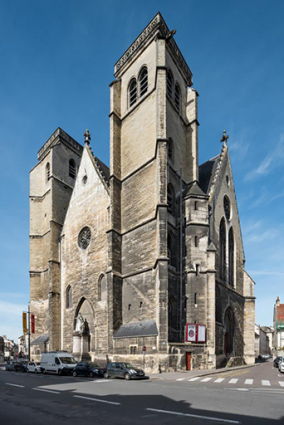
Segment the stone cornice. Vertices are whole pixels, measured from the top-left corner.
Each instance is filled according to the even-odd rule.
[[[136,55],[138,51],[142,50],[146,43],[152,38],[153,39],[159,32],[159,36],[166,39],[166,37],[170,32],[160,12],[158,12],[154,18],[150,22],[146,27],[134,41],[126,51],[115,64],[114,69],[114,74],[116,78],[120,73],[129,62]],[[187,83],[190,87],[192,84],[192,74],[188,66],[173,37],[169,38],[171,39],[166,40],[167,46],[173,59],[179,67],[181,72]]]
[[[73,150],[77,151],[78,154],[81,154],[83,150],[83,147],[70,136],[59,127],[57,129],[52,135],[38,152],[38,160],[41,161],[47,152],[53,145],[57,143],[59,138],[61,138],[63,142],[67,143],[69,147],[73,148]]]

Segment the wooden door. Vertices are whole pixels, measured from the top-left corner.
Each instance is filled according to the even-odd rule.
[[[190,352],[186,352],[186,370],[190,371],[191,369],[191,354]]]

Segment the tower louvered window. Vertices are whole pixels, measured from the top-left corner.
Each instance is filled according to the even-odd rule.
[[[69,162],[69,175],[70,177],[75,179],[76,175],[76,164],[74,160],[75,159],[70,159]]]
[[[136,79],[132,79],[129,86],[129,105],[130,107],[136,103],[137,99],[137,84]]]
[[[46,168],[46,178],[48,182],[50,179],[50,165],[51,164],[47,163]]]
[[[140,96],[142,96],[147,92],[148,88],[148,71],[146,67],[145,67],[141,70],[139,78],[140,92]]]
[[[233,230],[234,229],[230,228],[229,235],[229,284],[232,286],[234,286],[234,239]]]
[[[172,98],[173,90],[173,76],[170,70],[168,70],[167,73],[167,95],[171,98]]]
[[[176,84],[175,87],[175,96],[174,103],[175,101],[175,106],[179,111],[180,109],[180,88],[178,84]]]

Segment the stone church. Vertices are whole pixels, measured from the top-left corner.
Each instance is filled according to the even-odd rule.
[[[32,335],[31,356],[37,360],[45,350],[68,350],[78,359],[90,359],[103,363],[107,360],[128,361],[149,371],[213,368],[223,365],[254,363],[254,283],[245,270],[245,258],[226,134],[221,132],[221,153],[203,164],[198,165],[198,93],[192,86],[192,74],[174,39],[175,30],[170,31],[159,12],[116,63],[114,69],[115,80],[110,84],[111,100],[110,125],[110,168],[97,158],[90,145],[91,135],[87,129],[83,146],[58,127],[38,152],[38,162],[30,173],[30,307],[36,322],[36,333]],[[197,327],[202,328],[203,339],[197,339]]]

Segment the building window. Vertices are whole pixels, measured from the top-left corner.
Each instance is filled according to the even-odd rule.
[[[75,179],[76,175],[76,164],[74,160],[75,159],[70,159],[69,162],[69,176],[74,179]]]
[[[174,159],[174,149],[173,140],[170,138],[169,137],[168,144],[168,157],[172,162]]]
[[[198,208],[198,203],[196,200],[194,204],[194,208],[197,212]]]
[[[199,245],[198,235],[197,237],[196,235],[194,239],[195,243],[195,247],[198,247]]]
[[[172,98],[173,90],[173,76],[171,71],[169,70],[167,70],[167,95],[171,98]]]
[[[50,179],[50,163],[47,163],[46,168],[46,180],[49,181]]]
[[[72,289],[70,285],[69,285],[66,290],[66,309],[70,308],[71,306],[72,308]]]
[[[80,248],[84,250],[89,246],[91,239],[91,231],[89,227],[84,227],[80,232],[78,236],[78,244]]]
[[[219,234],[219,266],[220,278],[224,280],[226,279],[226,232],[225,221],[223,217],[220,223]]]
[[[140,73],[139,78],[140,92],[140,96],[142,96],[147,92],[148,88],[148,71],[146,67],[143,67]]]
[[[133,78],[130,83],[129,86],[129,105],[130,107],[136,103],[137,99],[137,83],[135,78]]]
[[[175,106],[179,112],[180,108],[180,94],[181,94],[179,85],[176,82],[175,89],[175,96],[174,100]]]
[[[234,239],[233,230],[231,226],[229,233],[229,284],[232,286],[234,286]]]
[[[102,274],[99,279],[98,284],[98,301],[101,301],[106,299],[107,297],[107,293],[106,276],[103,274]]]
[[[170,184],[168,184],[167,189],[167,194],[168,212],[173,215],[174,215],[175,211],[175,207],[174,209],[175,203],[175,198],[174,189],[172,185]]]
[[[133,354],[137,354],[137,352],[138,346],[136,345],[131,345],[129,346],[130,354],[135,355]]]
[[[228,221],[230,220],[231,216],[231,210],[230,201],[228,197],[226,196],[224,196],[223,205],[224,203],[224,209],[225,215]]]

